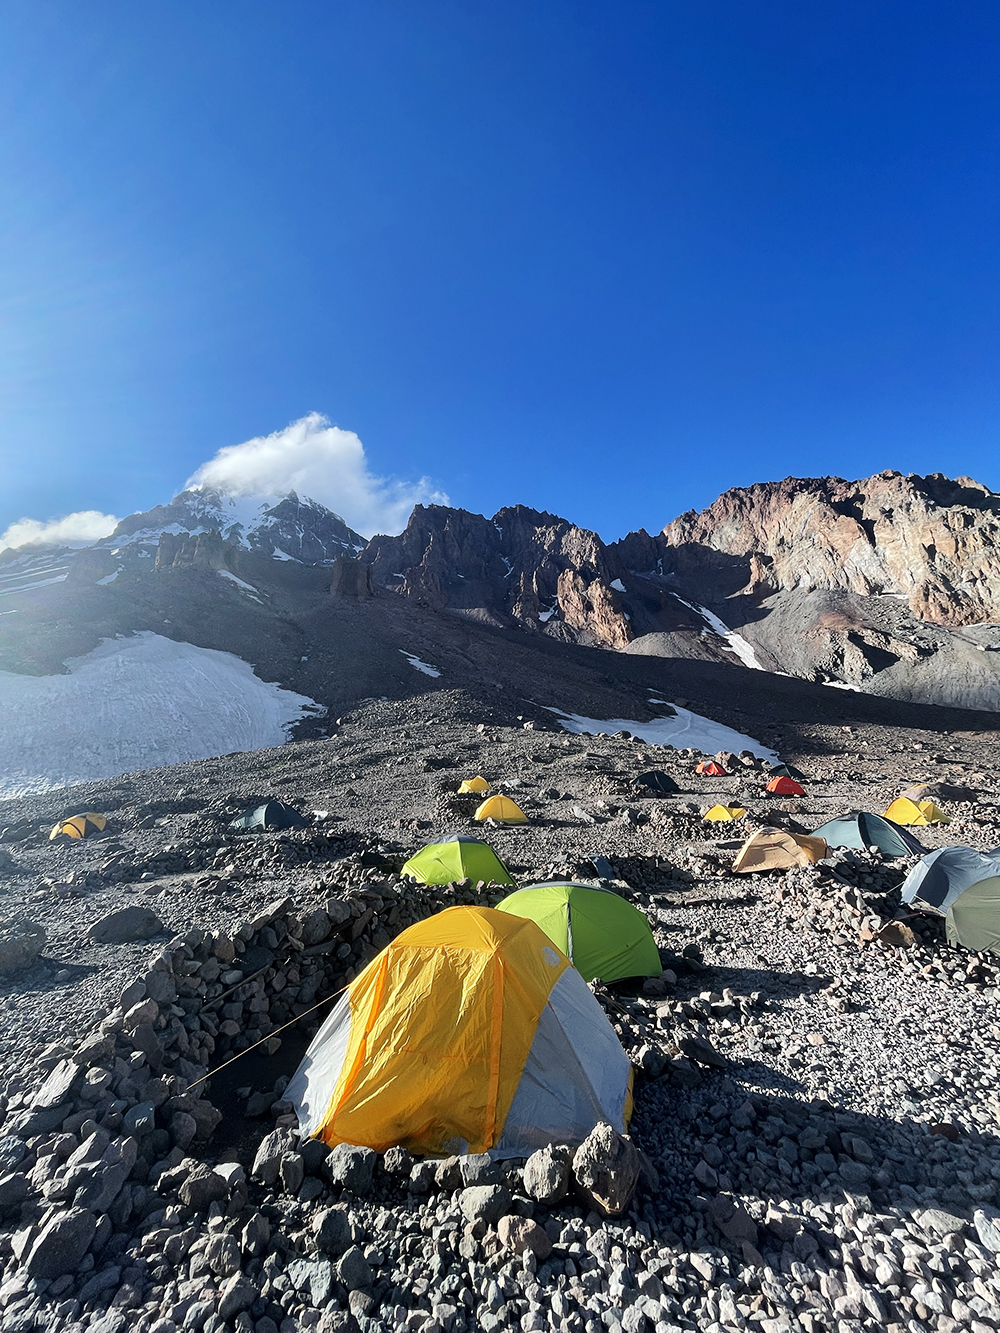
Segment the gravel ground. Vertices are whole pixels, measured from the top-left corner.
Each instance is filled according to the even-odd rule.
[[[415,1195],[408,1177],[381,1160],[366,1190],[347,1188],[318,1161],[270,1183],[252,1170],[269,1117],[227,1124],[190,1150],[199,1161],[239,1154],[248,1182],[203,1210],[171,1201],[186,1177],[160,1184],[143,1227],[112,1209],[110,1249],[92,1250],[62,1278],[29,1278],[20,1263],[17,1228],[39,1221],[35,1203],[2,1203],[0,1321],[6,1329],[56,1328],[261,1333],[352,1327],[608,1330],[761,1328],[764,1333],[884,1327],[987,1333],[1000,1327],[999,1229],[990,1222],[1000,1191],[999,1013],[995,961],[945,946],[939,922],[900,910],[897,890],[909,863],[856,852],[787,875],[733,876],[729,869],[743,826],[703,825],[699,812],[717,800],[746,805],[750,822],[776,821],[810,829],[848,808],[880,810],[912,780],[947,777],[976,789],[977,801],[950,807],[953,825],[917,831],[927,846],[1000,844],[994,734],[894,726],[772,723],[763,738],[805,773],[806,799],[771,799],[756,768],[720,780],[694,776],[695,756],[648,746],[627,737],[568,737],[526,702],[521,717],[455,690],[367,704],[340,719],[331,738],[145,773],[3,805],[0,896],[6,921],[27,917],[47,932],[41,959],[1,987],[0,1088],[10,1131],[43,1076],[90,1034],[172,937],[232,936],[268,903],[289,895],[300,912],[342,890],[384,884],[384,903],[409,900],[384,863],[363,868],[362,852],[394,863],[439,833],[470,829],[471,805],[452,794],[459,779],[479,771],[522,804],[533,822],[486,835],[520,882],[554,874],[604,878],[648,912],[668,968],[660,983],[598,991],[638,1069],[633,1136],[655,1168],[623,1218],[607,1220],[578,1202],[533,1198],[522,1173],[509,1178],[513,1213],[543,1230],[519,1255],[511,1224],[476,1227],[467,1211],[461,1169]],[[233,834],[226,825],[237,810],[272,794],[316,815],[313,827],[289,833]],[[149,942],[97,944],[89,931],[117,908],[148,906],[164,926]],[[282,1116],[279,1082],[300,1046],[288,1035],[272,1057],[247,1056],[246,1083]],[[313,1226],[322,1208],[344,1209],[368,1272],[315,1241]],[[55,817],[89,807],[108,814],[108,831],[81,844],[45,841]],[[634,778],[651,767],[672,773],[683,789],[676,797],[644,797]],[[916,933],[912,947],[898,949],[864,937],[902,914]],[[28,1139],[28,1161],[70,1151],[85,1136],[80,1123],[58,1148],[50,1131]],[[236,1121],[234,1075],[214,1080],[212,1095]],[[140,1171],[129,1186],[137,1219],[149,1203]],[[294,1264],[333,1264],[326,1288]],[[233,1282],[254,1290],[252,1301],[221,1303]],[[193,1254],[159,1231],[205,1240]],[[103,1291],[82,1292],[95,1273],[111,1274]],[[211,1236],[237,1237],[220,1259]]]

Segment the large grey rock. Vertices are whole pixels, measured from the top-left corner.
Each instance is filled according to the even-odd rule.
[[[497,1232],[500,1243],[509,1251],[516,1255],[521,1255],[526,1251],[531,1251],[539,1262],[543,1262],[552,1251],[552,1240],[544,1229],[532,1220],[521,1216],[508,1215],[501,1218],[497,1225]]]
[[[340,1255],[350,1248],[352,1241],[352,1231],[347,1213],[341,1208],[329,1208],[320,1212],[313,1223],[318,1248],[326,1253]]]
[[[164,925],[152,910],[142,905],[133,905],[117,910],[102,918],[91,927],[89,935],[93,941],[105,944],[137,942],[149,939],[163,931]]]
[[[24,1262],[24,1269],[29,1278],[51,1280],[74,1271],[88,1249],[96,1231],[98,1217],[88,1210],[76,1208],[58,1210],[44,1225],[31,1247]]]
[[[322,1308],[328,1303],[333,1292],[335,1278],[333,1266],[328,1259],[305,1259],[299,1258],[289,1263],[286,1272],[294,1288],[299,1292],[308,1292],[309,1303],[318,1308]]]
[[[291,1146],[291,1137],[285,1129],[276,1129],[264,1137],[257,1150],[251,1172],[251,1176],[268,1186],[273,1186],[278,1178],[282,1156]]]
[[[65,1101],[79,1072],[79,1066],[71,1059],[65,1059],[56,1064],[38,1090],[33,1099],[32,1106],[40,1108],[49,1108],[59,1105]]]
[[[182,1204],[199,1212],[206,1210],[213,1202],[225,1199],[229,1196],[229,1186],[223,1176],[200,1163],[185,1177],[178,1190],[178,1196]]]
[[[501,1168],[486,1154],[469,1154],[458,1157],[458,1164],[462,1182],[466,1187],[478,1185],[491,1185],[500,1184],[503,1179]]]
[[[492,1226],[507,1212],[511,1205],[512,1197],[508,1188],[500,1185],[481,1185],[465,1188],[457,1197],[462,1212],[468,1222],[473,1223],[481,1220]]]
[[[360,1146],[342,1143],[335,1146],[326,1159],[325,1168],[332,1182],[357,1195],[366,1195],[371,1191],[376,1155],[373,1150]]]
[[[595,1127],[575,1152],[572,1167],[577,1185],[585,1200],[595,1211],[604,1216],[618,1216],[625,1211],[638,1183],[642,1169],[640,1156],[634,1145],[617,1133],[610,1124],[603,1122]]]
[[[152,1102],[144,1101],[137,1104],[126,1112],[123,1121],[123,1128],[125,1132],[138,1138],[143,1137],[155,1128],[155,1108]]]
[[[25,1175],[18,1173],[10,1173],[0,1177],[0,1215],[22,1203],[27,1196],[28,1190],[28,1183]]]
[[[372,1285],[372,1275],[370,1267],[360,1246],[354,1245],[343,1254],[337,1264],[337,1277],[349,1291],[365,1289]]]
[[[973,1221],[981,1244],[987,1249],[1000,1255],[1000,1211],[992,1207],[976,1209],[973,1216]]]
[[[11,1135],[0,1137],[0,1174],[5,1174],[15,1168],[21,1161],[27,1153],[27,1147],[23,1140],[19,1137]]]
[[[259,1295],[257,1287],[241,1274],[237,1273],[228,1279],[222,1288],[218,1309],[219,1318],[223,1321],[228,1321],[250,1308]]]
[[[524,1190],[533,1199],[548,1206],[557,1203],[568,1193],[573,1150],[562,1145],[549,1145],[529,1155],[523,1170]]]
[[[941,1209],[932,1208],[916,1213],[915,1220],[923,1229],[929,1231],[938,1236],[944,1236],[962,1232],[967,1224],[967,1220]]]
[[[20,920],[0,928],[0,974],[20,971],[34,964],[46,944],[46,933],[40,925],[24,920]]]

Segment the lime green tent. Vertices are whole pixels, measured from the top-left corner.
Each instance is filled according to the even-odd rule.
[[[586,981],[596,979],[605,982],[640,976],[660,976],[662,969],[658,951],[647,919],[641,911],[610,890],[567,882],[552,882],[528,887],[512,894],[498,904],[498,910],[533,920],[570,959]]]
[[[453,835],[437,842],[426,845],[402,866],[400,874],[424,884],[435,885],[451,883],[464,878],[488,883],[513,884],[513,880],[489,844],[467,836]]]

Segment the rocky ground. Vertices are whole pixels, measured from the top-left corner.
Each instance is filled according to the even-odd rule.
[[[0,820],[0,958],[21,958],[0,989],[0,1325],[7,1330],[286,1333],[339,1328],[585,1330],[760,1329],[765,1333],[883,1328],[984,1333],[1000,1328],[1000,1104],[997,1099],[1000,1010],[994,961],[946,947],[939,922],[901,909],[897,890],[909,863],[856,852],[786,875],[732,876],[731,865],[744,825],[704,825],[700,812],[718,800],[748,807],[748,820],[812,828],[850,807],[879,811],[912,780],[946,777],[972,788],[976,799],[950,807],[952,826],[918,831],[927,846],[1000,844],[995,732],[946,730],[916,709],[908,725],[770,720],[762,737],[805,773],[805,799],[768,798],[759,766],[741,766],[734,778],[697,778],[692,755],[648,746],[627,736],[568,737],[538,708],[489,707],[458,690],[365,704],[339,720],[330,737],[111,780],[3,805]],[[471,804],[453,794],[459,780],[480,771],[523,805],[532,823],[486,834],[521,883],[556,874],[605,880],[648,912],[667,967],[658,982],[598,990],[638,1070],[632,1137],[649,1161],[627,1212],[604,1218],[584,1163],[561,1154],[498,1167],[474,1157],[438,1164],[295,1144],[282,1091],[330,996],[406,923],[453,901],[496,901],[475,885],[432,894],[404,886],[393,873],[406,855],[438,833],[470,829]],[[311,828],[285,833],[232,833],[231,815],[271,794],[314,814]],[[105,834],[82,843],[46,841],[55,817],[89,807],[109,816]],[[651,798],[634,780],[651,767],[674,775],[680,794]],[[263,1043],[206,1082],[197,1080],[258,1041]]]

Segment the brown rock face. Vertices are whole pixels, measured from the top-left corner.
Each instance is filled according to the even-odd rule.
[[[1000,496],[966,477],[952,481],[939,474],[921,477],[890,471],[853,483],[836,478],[792,479],[728,491],[705,511],[686,513],[663,529],[663,570],[714,601],[739,593],[758,597],[781,591],[838,590],[860,595],[893,594],[903,597],[918,620],[949,626],[969,625],[1000,618]]]
[[[624,564],[595,534],[552,515],[518,506],[501,510],[490,519],[464,511],[437,506],[417,506],[403,535],[373,538],[359,559],[371,568],[372,582],[436,610],[448,609],[485,622],[542,632],[567,640],[619,648],[631,641],[633,632],[613,584],[625,574]]]

